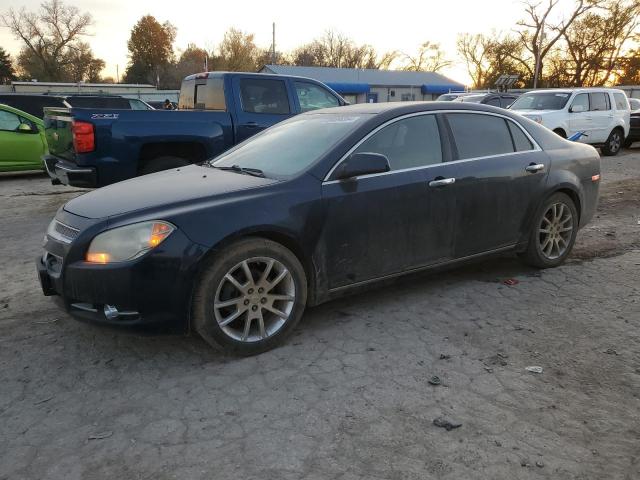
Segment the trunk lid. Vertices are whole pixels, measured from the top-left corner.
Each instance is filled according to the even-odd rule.
[[[72,118],[70,109],[64,108],[45,107],[44,110],[44,120],[45,136],[50,154],[69,161],[75,163],[75,153],[73,144],[72,123]]]

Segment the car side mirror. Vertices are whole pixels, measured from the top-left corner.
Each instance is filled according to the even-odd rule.
[[[572,107],[571,105],[570,112],[573,113],[580,113],[586,111],[586,109],[584,105],[573,105]]]
[[[31,125],[30,125],[26,123],[22,123],[18,126],[17,130],[18,132],[23,133],[31,133],[34,131]]]
[[[390,171],[390,165],[386,156],[382,154],[369,152],[364,152],[360,153],[355,153],[348,157],[338,168],[336,179],[346,179],[369,174],[382,173]]]

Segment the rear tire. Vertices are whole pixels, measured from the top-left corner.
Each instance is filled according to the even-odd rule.
[[[621,149],[624,142],[624,134],[619,128],[615,128],[610,134],[605,144],[601,147],[601,151],[604,156],[614,156],[618,154]]]
[[[146,161],[140,170],[140,175],[144,175],[161,171],[185,166],[191,163],[189,160],[180,157],[170,156],[161,156]]]
[[[555,267],[563,263],[570,253],[575,242],[579,224],[579,219],[576,207],[573,201],[568,195],[559,192],[550,196],[543,204],[534,217],[531,229],[527,250],[519,256],[525,263],[538,268],[548,268]]]
[[[235,355],[246,356],[258,354],[270,350],[283,343],[296,327],[304,312],[307,298],[307,283],[304,269],[296,256],[286,248],[275,242],[260,238],[249,238],[237,242],[222,250],[206,264],[196,286],[192,304],[192,326],[213,347]]]
[[[623,145],[624,148],[630,148],[631,146],[634,142],[631,138],[626,138]]]

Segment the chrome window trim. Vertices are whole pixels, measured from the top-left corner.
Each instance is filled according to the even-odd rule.
[[[495,116],[512,122],[520,129],[533,145],[533,149],[517,152],[513,152],[455,160],[447,162],[442,161],[440,163],[396,170],[391,170],[387,172],[363,175],[355,177],[356,179],[387,175],[392,174],[429,168],[437,166],[455,164],[465,162],[512,155],[541,151],[543,150],[526,129],[521,126],[519,122],[507,116],[498,113],[469,110],[432,110],[434,111],[418,112],[403,115],[392,119],[380,125],[370,132],[358,142],[338,160],[324,178],[323,184],[329,184],[344,181],[342,180],[328,180],[341,163],[349,156],[363,143],[379,131],[387,126],[404,119],[418,116],[429,115],[433,115],[441,113],[466,113]]]

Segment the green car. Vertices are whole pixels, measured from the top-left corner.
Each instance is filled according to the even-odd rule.
[[[6,172],[32,170],[43,170],[42,156],[48,151],[44,131],[44,125],[42,120],[21,110],[0,103],[0,172]]]

